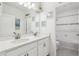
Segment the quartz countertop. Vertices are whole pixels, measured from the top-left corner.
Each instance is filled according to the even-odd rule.
[[[37,41],[49,36],[48,34],[43,34],[45,35],[33,36],[29,36],[25,35],[20,38],[22,39],[19,39],[16,41],[20,40],[24,39],[22,40],[26,39],[30,39],[28,40],[23,42],[17,43],[11,43],[16,40],[14,39],[12,39],[4,41],[0,41],[0,52],[3,52],[11,49],[22,45],[27,44],[32,42]]]

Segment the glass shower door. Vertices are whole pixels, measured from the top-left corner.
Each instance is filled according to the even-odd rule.
[[[72,10],[68,10],[61,13],[59,12],[60,13],[56,13],[56,17],[57,15],[56,20],[56,37],[57,45],[56,43],[57,47],[57,51],[55,52],[57,52],[57,56],[78,56],[79,54],[78,50],[79,52],[79,23],[78,25],[79,21],[78,9],[73,9],[75,10],[70,9]],[[59,9],[60,8],[56,9],[59,10]],[[74,3],[73,2],[73,4],[74,4]],[[63,6],[62,7],[63,9]]]
[[[77,44],[78,49],[77,47],[78,51],[78,57],[79,55],[79,12],[78,14],[77,23],[78,21],[77,28],[77,32],[76,37],[77,35],[77,40],[78,46]]]

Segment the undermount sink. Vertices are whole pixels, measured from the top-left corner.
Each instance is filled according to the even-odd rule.
[[[28,39],[18,39],[10,42],[15,44],[16,42],[16,44],[24,42],[30,40]]]

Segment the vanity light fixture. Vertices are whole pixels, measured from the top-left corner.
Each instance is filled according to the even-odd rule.
[[[35,8],[35,4],[31,2],[19,2],[19,5],[23,5],[23,6],[28,8],[29,9],[34,9]]]

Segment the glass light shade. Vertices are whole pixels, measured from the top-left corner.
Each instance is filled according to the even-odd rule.
[[[19,2],[20,5],[23,5],[25,3],[23,2]]]
[[[30,4],[28,7],[28,9],[31,9],[32,8]]]
[[[35,4],[30,2],[17,2],[21,5],[23,5],[23,6],[28,8],[29,9],[33,9],[31,8],[35,9]]]
[[[24,7],[27,7],[28,6],[27,3],[24,3]]]
[[[35,8],[35,4],[31,3],[33,4],[31,5],[34,10]]]

